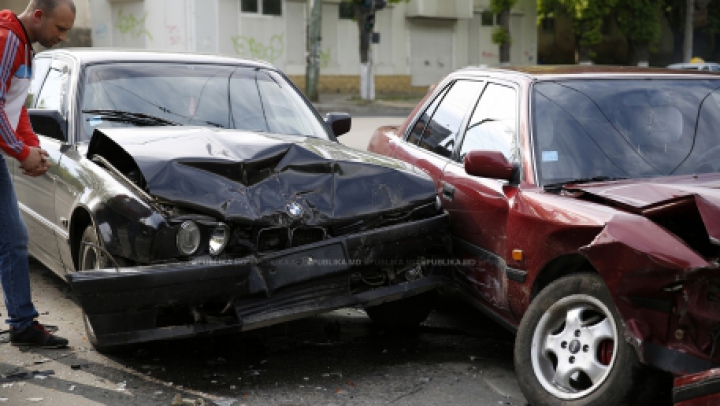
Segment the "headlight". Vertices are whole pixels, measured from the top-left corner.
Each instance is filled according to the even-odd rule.
[[[195,253],[199,249],[201,238],[201,233],[199,228],[195,222],[191,221],[185,221],[180,226],[176,239],[177,248],[180,253],[185,256],[189,256]]]
[[[210,235],[209,244],[209,250],[211,255],[219,255],[226,246],[228,242],[230,235],[230,230],[228,226],[224,224],[220,224],[213,229]]]

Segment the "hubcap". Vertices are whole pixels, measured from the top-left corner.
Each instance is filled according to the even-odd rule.
[[[553,304],[542,316],[533,335],[531,351],[531,360],[535,375],[546,390],[559,399],[577,399],[588,395],[598,388],[607,378],[615,363],[618,341],[616,324],[611,312],[602,302],[592,296],[579,294],[566,297]]]

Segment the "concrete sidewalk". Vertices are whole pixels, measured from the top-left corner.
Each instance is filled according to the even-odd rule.
[[[358,94],[319,94],[319,102],[313,103],[316,109],[322,114],[330,112],[344,112],[348,113],[352,116],[392,116],[405,117],[409,115],[424,95],[381,96],[372,101],[361,100]]]

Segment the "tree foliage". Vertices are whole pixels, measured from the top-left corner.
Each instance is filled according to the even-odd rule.
[[[366,27],[365,22],[366,16],[374,12],[370,7],[366,7],[366,4],[372,3],[372,0],[342,0],[341,3],[348,3],[353,5],[354,13],[354,19],[358,24],[360,44],[360,55],[361,63],[368,63],[368,55],[370,43],[369,36],[370,31]],[[386,0],[388,4],[406,3],[410,0]]]
[[[618,26],[627,39],[637,44],[648,45],[657,39],[660,33],[660,27],[659,14],[663,0],[619,0],[616,9],[616,14]]]
[[[576,47],[578,51],[580,61],[585,60],[591,53],[589,48],[600,43],[603,37],[602,32],[603,24],[607,16],[609,16],[617,2],[623,0],[538,0],[538,16],[541,20],[544,16],[553,14],[558,9],[560,9],[571,18],[576,39]]]
[[[502,46],[506,44],[510,45],[512,41],[511,36],[509,31],[509,27],[505,27],[504,24],[495,29],[492,35],[492,42],[498,45]],[[493,13],[502,15],[504,13],[509,13],[511,9],[515,6],[518,0],[491,0],[490,6]]]

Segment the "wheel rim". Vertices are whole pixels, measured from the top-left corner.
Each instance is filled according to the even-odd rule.
[[[100,269],[105,268],[106,263],[106,259],[99,249],[94,246],[88,244],[96,244],[90,241],[82,241],[82,246],[79,264],[79,271],[87,270]]]
[[[544,388],[559,399],[576,399],[589,395],[605,382],[617,359],[618,347],[618,329],[612,313],[602,302],[592,296],[579,294],[566,297],[560,300],[547,309],[539,321],[532,338],[531,359],[535,375]]]

